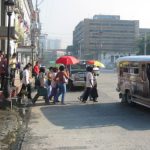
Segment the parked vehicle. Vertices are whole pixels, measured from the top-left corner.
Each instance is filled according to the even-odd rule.
[[[86,64],[81,62],[79,63],[74,65],[70,65],[69,70],[70,74],[70,78],[68,82],[68,85],[67,86],[69,90],[72,90],[76,87],[84,87],[85,85],[85,78],[86,68]]]
[[[127,57],[122,57],[118,59],[117,58],[117,63],[118,81],[117,90],[119,93],[119,97],[121,98],[121,102],[126,102],[129,104],[137,103],[143,105],[147,107],[150,107],[150,56],[125,56]]]

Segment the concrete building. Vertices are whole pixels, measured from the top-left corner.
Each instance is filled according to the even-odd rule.
[[[136,41],[139,36],[139,21],[135,20],[122,20],[121,21],[120,16],[112,15],[96,15],[91,19],[85,19],[78,24],[75,28],[73,34],[73,39],[74,55],[81,59],[96,59],[101,61],[107,65],[105,66],[114,64],[116,59],[121,56],[130,55],[134,55],[136,52]]]
[[[53,49],[60,49],[61,47],[61,40],[57,39],[49,39],[48,37],[47,44],[47,48],[52,50]]]
[[[14,9],[15,15],[15,26],[14,24],[17,34],[18,32],[18,38],[16,42],[17,46],[16,53],[17,51],[18,57],[18,61],[24,64],[24,65],[28,63],[28,62],[32,63],[32,56],[31,40],[31,28],[30,28],[32,24],[32,13],[34,12],[33,3],[32,5],[32,0],[16,0],[15,3],[15,11]],[[35,58],[35,56],[33,56],[34,60]]]
[[[14,11],[11,17],[10,37],[10,53],[12,54],[15,52],[17,52],[18,56],[18,61],[23,63],[24,65],[29,62],[31,62],[31,63],[37,59],[38,53],[39,43],[38,41],[41,28],[39,17],[39,12],[38,8],[34,9],[33,5],[32,0],[14,0],[15,4]],[[4,4],[5,0],[0,0],[0,49],[4,51],[6,54],[7,46],[7,27],[8,21],[6,12]]]
[[[7,50],[7,38],[8,22],[8,17],[6,13],[5,6],[4,4],[5,0],[0,0],[0,50],[4,51],[5,54]],[[18,36],[14,25],[15,23],[15,13],[12,13],[11,19],[10,30],[10,52],[11,54],[15,52],[16,52],[16,42],[15,42],[18,38]]]
[[[41,62],[41,64],[46,65],[44,66],[49,67],[55,64],[56,59],[64,55],[66,55],[66,50],[64,49],[57,49],[53,50],[49,50],[44,52],[43,54],[43,58]]]
[[[141,38],[145,38],[146,36],[150,36],[150,28],[140,28],[139,31],[139,36],[140,40]]]

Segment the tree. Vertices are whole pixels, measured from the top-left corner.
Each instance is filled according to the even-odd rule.
[[[144,55],[144,48],[146,43],[146,55],[150,55],[150,36],[149,34],[146,38],[146,42],[144,37],[138,40],[137,44],[139,52],[136,54],[140,55]]]

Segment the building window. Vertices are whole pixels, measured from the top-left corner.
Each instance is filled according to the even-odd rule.
[[[111,61],[113,64],[114,60],[114,56],[111,56]]]
[[[103,53],[103,58],[106,59],[106,52]]]

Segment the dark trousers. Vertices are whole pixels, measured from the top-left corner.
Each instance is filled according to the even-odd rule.
[[[87,101],[87,100],[91,93],[91,89],[93,88],[90,87],[86,87],[86,88],[83,94],[83,99],[82,97],[83,101]]]
[[[10,73],[11,85],[14,86],[15,74],[16,69],[12,68],[11,67]]]
[[[2,91],[4,87],[5,75],[6,74],[1,74],[0,79],[1,77],[1,82],[0,80],[1,83],[1,87],[0,88]]]
[[[38,100],[39,96],[43,96],[45,100],[45,103],[48,103],[49,102],[48,99],[47,89],[43,87],[38,87],[37,92],[33,99],[33,103],[34,103]]]
[[[57,87],[54,88],[53,86],[50,96],[49,97],[50,101],[53,96],[54,98],[55,99],[56,99],[57,91]]]
[[[22,84],[22,87],[18,95],[18,96],[22,98],[24,94],[25,96],[27,94],[28,99],[32,99],[31,96],[31,85],[30,84],[24,85],[26,84]]]

